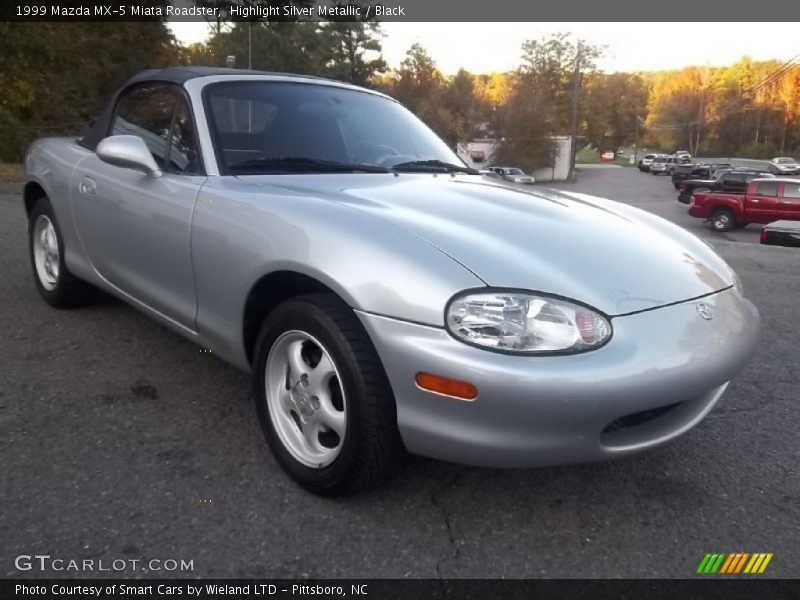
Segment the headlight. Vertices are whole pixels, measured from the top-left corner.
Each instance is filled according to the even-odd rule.
[[[446,325],[451,334],[463,342],[495,350],[521,354],[576,353],[600,347],[608,341],[612,334],[612,327],[605,317],[584,306],[564,300],[523,292],[491,292],[466,294],[453,299],[447,308]]]

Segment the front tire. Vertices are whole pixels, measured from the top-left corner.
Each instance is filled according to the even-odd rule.
[[[290,477],[307,490],[322,496],[334,496],[362,491],[377,486],[392,474],[404,452],[397,425],[396,407],[392,390],[375,348],[352,309],[332,294],[310,294],[286,301],[272,311],[263,324],[257,339],[253,367],[256,409],[266,440],[278,462]]]
[[[713,231],[720,232],[726,232],[732,230],[736,225],[736,221],[733,213],[730,209],[724,208],[715,210],[710,219],[710,226]]]
[[[37,200],[29,216],[29,249],[35,284],[42,298],[53,307],[62,308],[81,306],[91,302],[96,298],[97,288],[71,274],[64,263],[65,249],[63,237],[49,199],[45,196]]]

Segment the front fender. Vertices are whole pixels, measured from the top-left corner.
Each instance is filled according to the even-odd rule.
[[[460,290],[486,285],[476,275],[422,239],[390,223],[329,198],[251,184],[235,178],[212,178],[199,194],[192,225],[192,258],[195,271],[198,301],[197,326],[204,338],[219,347],[227,348],[237,364],[246,364],[241,335],[245,300],[254,283],[267,274],[279,271],[291,271],[311,277],[334,291],[353,308],[360,311],[440,327],[444,325],[444,311],[447,301]]]

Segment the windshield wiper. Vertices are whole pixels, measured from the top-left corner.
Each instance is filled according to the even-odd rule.
[[[377,173],[390,173],[388,168],[376,165],[347,163],[303,157],[274,157],[270,158],[262,157],[236,163],[228,167],[228,171],[276,171],[294,173],[305,173],[309,172],[320,173],[339,173],[354,172]]]
[[[411,171],[434,172],[460,172],[470,174],[478,174],[478,171],[472,168],[460,165],[450,163],[436,159],[429,160],[419,160],[403,162],[393,165],[391,168],[396,171]]]

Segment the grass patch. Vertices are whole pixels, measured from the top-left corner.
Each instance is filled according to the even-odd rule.
[[[578,150],[576,157],[576,163],[581,164],[597,164],[601,162],[600,155],[598,151],[587,148],[583,148]]]
[[[619,155],[612,161],[604,161],[600,159],[600,153],[596,150],[588,148],[581,148],[576,155],[576,164],[611,164],[621,166],[633,166],[628,156]]]
[[[24,179],[24,171],[21,164],[5,163],[0,163],[0,182],[4,183],[15,182],[22,182]]]

